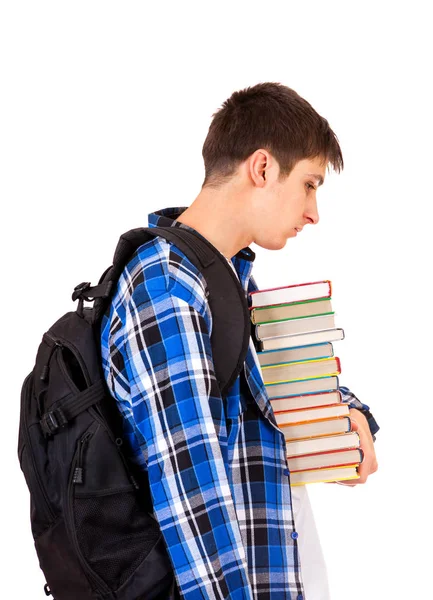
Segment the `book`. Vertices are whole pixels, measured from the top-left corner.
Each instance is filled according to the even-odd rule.
[[[317,453],[329,452],[333,450],[355,448],[359,447],[360,443],[359,435],[357,431],[353,431],[345,434],[297,440],[286,442],[287,458],[295,456]]]
[[[351,422],[349,417],[340,417],[338,418],[319,421],[296,424],[284,425],[279,425],[280,428],[284,435],[286,442],[300,439],[320,437],[322,440],[324,436],[328,436],[347,433],[351,431]]]
[[[364,456],[361,448],[354,448],[356,449],[344,450],[337,450],[325,453],[313,454],[293,457],[288,459],[288,466],[291,473],[298,471],[302,471],[327,467],[328,468],[349,465],[360,464],[363,460]]]
[[[250,313],[250,317],[253,324],[257,324],[282,320],[308,316],[328,314],[332,312],[331,302],[331,298],[325,299],[321,299],[310,300],[303,302],[290,303],[253,308]]]
[[[338,389],[338,376],[331,376],[329,377],[323,377],[312,379],[274,384],[265,385],[268,396],[270,400],[276,398],[295,396],[316,392],[326,392],[333,391]]]
[[[359,478],[356,464],[351,466],[339,467],[333,468],[303,471],[297,472],[290,475],[290,480],[291,486],[304,485],[309,483],[332,482],[339,480],[350,480]]]
[[[270,400],[274,413],[292,411],[311,408],[322,407],[330,405],[334,405],[338,403],[342,403],[341,394],[338,389],[334,391],[319,393],[312,393],[294,396],[274,398]]]
[[[328,358],[334,355],[332,343],[323,343],[321,344],[317,344],[292,348],[287,348],[279,350],[270,350],[257,352],[258,359],[261,366],[292,362],[299,362],[303,360],[309,360],[323,358]]]
[[[295,319],[291,319],[256,325],[256,339],[260,341],[270,338],[300,334],[316,331],[320,331],[330,329],[335,329],[335,318],[334,313],[327,315],[321,315],[310,317],[302,317]]]
[[[349,407],[348,403],[341,403],[333,405],[308,408],[304,410],[292,410],[280,412],[273,412],[277,423],[280,426],[292,424],[298,424],[304,422],[309,422],[346,416],[349,416]]]
[[[250,292],[251,304],[251,309],[256,307],[310,300],[318,298],[327,298],[331,297],[331,282],[327,280],[325,281],[315,282],[272,288]]]
[[[344,330],[340,328],[330,329],[322,331],[317,331],[294,335],[284,336],[273,338],[269,338],[259,342],[260,346],[260,350],[284,349],[320,343],[338,341],[344,339]]]
[[[271,384],[322,377],[326,376],[339,375],[341,372],[340,360],[336,357],[319,359],[308,361],[304,361],[292,363],[285,363],[266,366],[261,368],[262,377],[265,384]]]
[[[336,327],[335,314],[332,309],[331,282],[325,281],[261,290],[250,293],[250,313],[257,354],[264,385],[273,411],[275,422],[285,437],[291,485],[304,485],[310,483],[355,479],[359,477],[357,468],[364,458],[358,432],[351,430],[350,408],[348,404],[342,402],[338,379],[341,370],[340,359],[334,356],[332,342],[344,339],[344,330]]]

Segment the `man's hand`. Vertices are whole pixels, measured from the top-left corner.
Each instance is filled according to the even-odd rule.
[[[352,423],[352,430],[357,431],[360,437],[360,446],[364,453],[364,459],[358,468],[358,470],[360,477],[357,479],[347,481],[335,482],[349,486],[353,486],[364,483],[367,481],[368,476],[377,471],[378,467],[374,445],[374,444],[367,420],[363,414],[358,410],[352,407],[349,411],[349,416]]]

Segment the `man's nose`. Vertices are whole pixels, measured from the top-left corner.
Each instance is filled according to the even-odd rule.
[[[308,223],[311,224],[317,224],[319,221],[319,215],[317,207],[317,203],[315,199],[307,208],[304,215],[307,220],[308,218]]]

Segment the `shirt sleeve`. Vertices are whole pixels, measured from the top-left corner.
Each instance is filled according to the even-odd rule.
[[[253,276],[251,276],[248,283],[248,296],[251,292],[259,290],[258,289],[258,287]]]
[[[376,434],[380,428],[370,411],[370,407],[360,401],[350,389],[344,386],[339,386],[339,389],[342,395],[342,401],[348,403],[350,408],[354,408],[358,410],[363,413],[367,420],[373,440],[374,442],[376,439]]]
[[[159,523],[170,557],[181,597],[188,600],[232,598],[236,600],[252,599],[245,553],[226,470],[224,459],[227,437],[224,409],[214,371],[209,332],[206,320],[198,307],[193,307],[185,300],[165,291],[152,298],[148,292],[141,292],[139,299],[132,297],[126,315],[125,359],[131,391],[131,407],[135,424],[144,440],[143,454],[148,473],[155,516]]]

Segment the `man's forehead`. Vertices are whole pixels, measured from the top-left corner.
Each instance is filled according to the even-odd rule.
[[[311,159],[304,159],[299,161],[295,167],[298,172],[298,174],[308,176],[312,178],[316,179],[317,183],[321,185],[324,181],[326,172],[327,164],[320,158],[316,157]]]
[[[315,180],[316,184],[319,186],[324,183],[327,165],[327,162],[320,157],[315,157],[315,158],[307,160],[304,165],[304,169],[306,176],[308,176]]]

